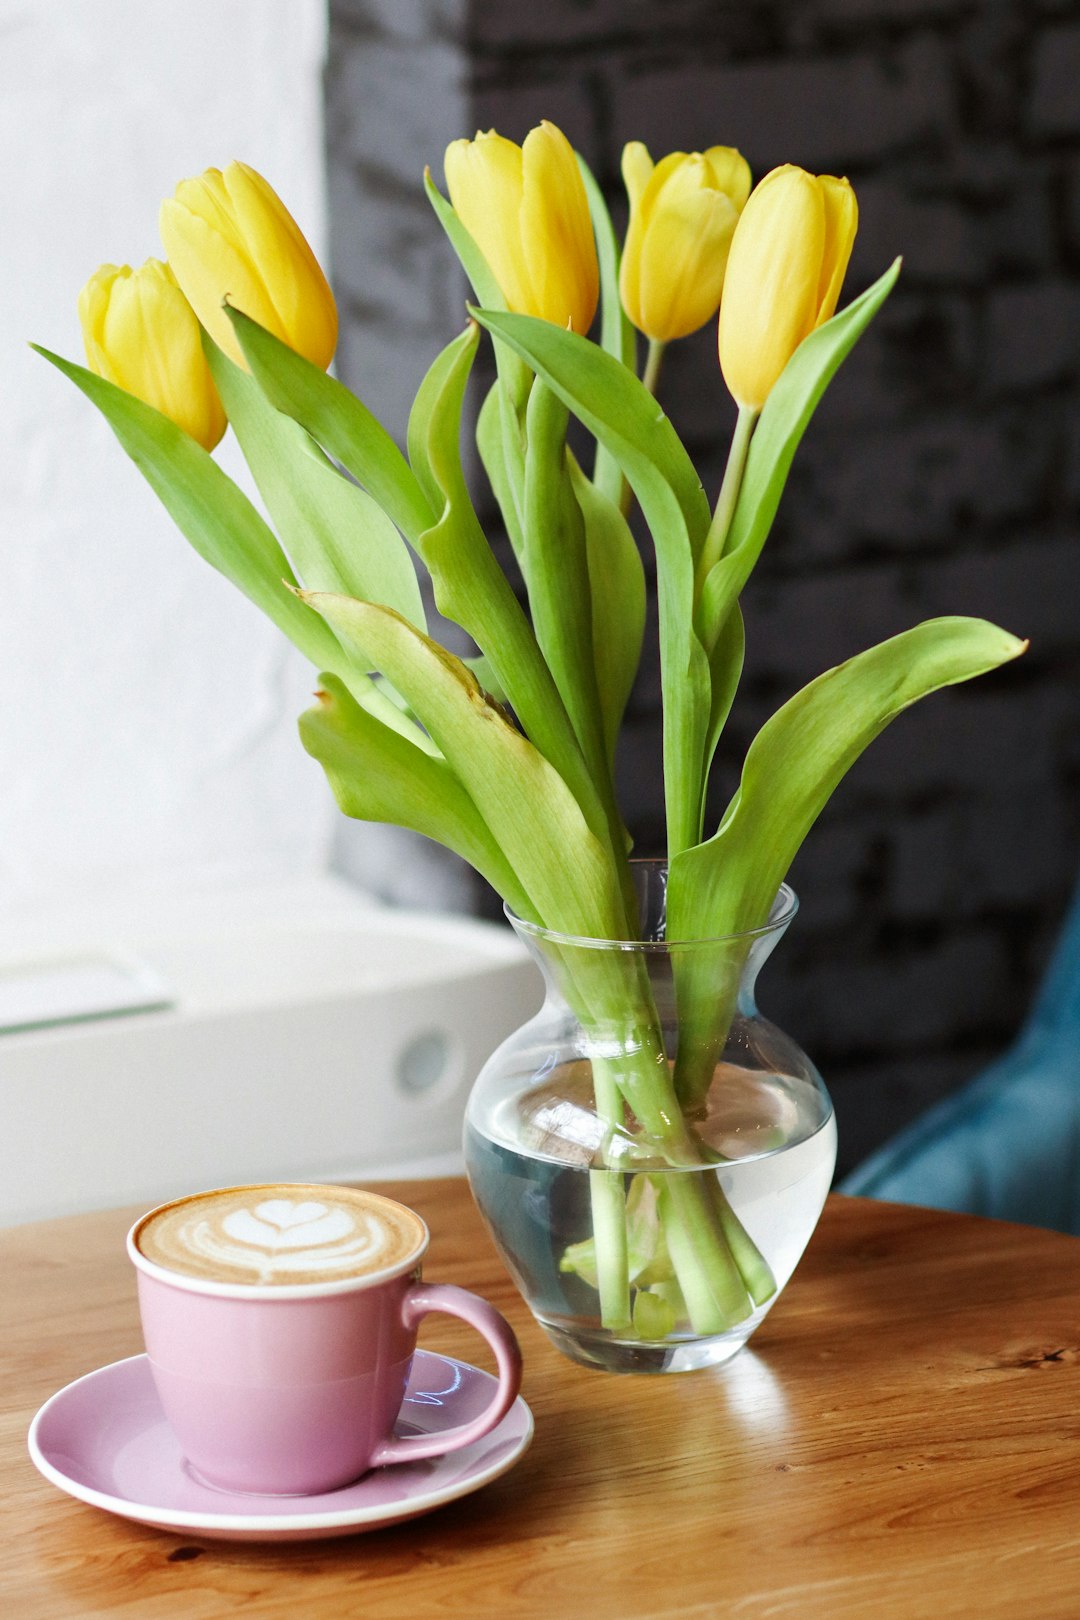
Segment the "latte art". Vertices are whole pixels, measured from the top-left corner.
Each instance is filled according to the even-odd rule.
[[[368,1275],[401,1266],[422,1252],[426,1233],[420,1219],[405,1207],[378,1195],[339,1187],[289,1184],[228,1189],[179,1200],[150,1215],[136,1233],[136,1246],[145,1258],[164,1268],[212,1281],[257,1286],[315,1283]]]

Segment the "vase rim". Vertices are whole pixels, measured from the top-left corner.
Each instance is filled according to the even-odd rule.
[[[715,947],[740,941],[749,942],[781,932],[791,923],[799,908],[798,896],[788,883],[782,882],[773,901],[767,921],[756,927],[720,935],[680,940],[665,938],[619,939],[574,935],[547,928],[519,917],[506,903],[503,908],[508,920],[519,934],[538,940],[564,946],[596,950],[666,952],[674,949],[687,950]],[[635,859],[630,862],[631,867],[659,870],[668,866],[664,860]]]

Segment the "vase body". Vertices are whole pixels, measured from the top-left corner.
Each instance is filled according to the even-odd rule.
[[[511,919],[539,962],[548,992],[542,1010],[496,1050],[475,1082],[465,1117],[465,1160],[474,1197],[511,1274],[538,1321],[558,1348],[577,1361],[615,1371],[680,1371],[722,1363],[742,1346],[775,1303],[812,1235],[831,1182],[837,1150],[832,1104],[813,1063],[790,1038],[760,1015],[753,996],[757,974],[797,908],[790,889],[780,890],[767,925],[751,934],[684,945],[664,939],[666,872],[661,863],[634,863],[641,913],[641,941],[572,940]]]

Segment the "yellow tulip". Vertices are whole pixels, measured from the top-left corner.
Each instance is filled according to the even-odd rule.
[[[162,203],[158,223],[168,259],[180,286],[210,336],[231,358],[244,365],[242,353],[224,308],[226,299],[306,358],[325,370],[334,355],[338,328],[336,305],[327,280],[296,222],[266,180],[247,165],[234,161],[223,170],[209,168],[199,177],[179,182],[174,197]]]
[[[620,271],[620,296],[629,320],[653,342],[666,343],[696,331],[714,315],[720,302],[731,239],[750,191],[750,169],[744,158],[733,148],[717,146],[702,153],[673,152],[654,165],[644,144],[632,141],[623,150],[622,170],[630,201],[630,219]]]
[[[209,451],[219,442],[228,423],[203,353],[199,323],[167,264],[150,258],[138,271],[129,266],[101,265],[79,294],[78,310],[89,369],[159,410]]]
[[[736,229],[730,251],[718,333],[719,359],[726,383],[739,406],[758,411],[798,345],[834,313],[858,226],[855,194],[846,179],[814,175],[788,164],[767,174],[751,194]]]
[[[595,315],[599,292],[597,256],[584,184],[570,143],[557,127],[546,121],[528,134],[522,148],[492,131],[453,142],[445,153],[445,170],[450,199],[464,227],[476,242],[512,311],[536,316],[585,334]]]

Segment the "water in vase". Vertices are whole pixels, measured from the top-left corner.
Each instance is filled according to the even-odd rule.
[[[565,1068],[538,1084],[534,1073],[517,1093],[511,1088],[481,1127],[471,1112],[465,1126],[466,1163],[476,1200],[518,1285],[549,1335],[567,1352],[604,1365],[603,1339],[640,1344],[640,1369],[714,1363],[716,1350],[698,1357],[691,1348],[701,1337],[692,1330],[669,1264],[656,1215],[673,1176],[717,1183],[737,1224],[760,1255],[775,1284],[729,1332],[732,1354],[759,1324],[788,1281],[814,1229],[830,1185],[836,1157],[836,1122],[826,1093],[811,1081],[724,1064],[710,1092],[707,1110],[695,1124],[696,1135],[716,1162],[704,1169],[675,1169],[637,1144],[619,1164],[618,1180],[625,1195],[634,1325],[628,1334],[608,1332],[597,1324],[592,1175],[603,1160],[586,1064],[576,1076]]]

